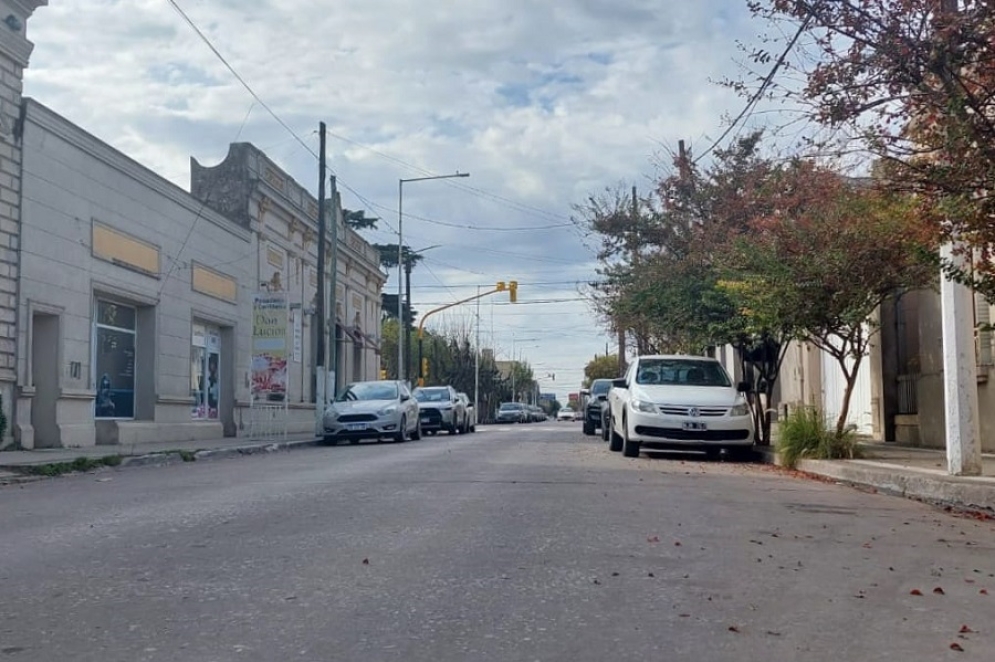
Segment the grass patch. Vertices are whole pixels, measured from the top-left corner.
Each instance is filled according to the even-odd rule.
[[[184,462],[193,462],[197,460],[195,452],[187,450],[181,450],[177,452],[181,458]]]
[[[70,462],[61,462],[27,467],[25,470],[27,474],[52,477],[70,473],[91,471],[99,468],[119,466],[124,458],[120,455],[111,455],[98,458],[79,457]]]
[[[793,469],[801,459],[853,459],[861,456],[855,428],[849,427],[840,434],[828,424],[822,411],[813,407],[796,408],[779,425],[779,438],[777,447],[784,465]]]

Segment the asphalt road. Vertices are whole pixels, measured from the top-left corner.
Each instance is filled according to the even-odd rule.
[[[672,456],[626,460],[580,432],[578,423],[550,423],[480,430],[476,435],[430,437],[416,443],[316,448],[264,456],[105,472],[0,488],[0,661],[170,661],[399,660],[408,661],[488,660],[911,661],[995,659],[995,523],[952,516],[922,504],[794,477],[764,467],[704,462]]]

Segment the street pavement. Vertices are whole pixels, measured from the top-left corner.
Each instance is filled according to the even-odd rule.
[[[474,435],[428,437],[418,442],[311,448],[235,459],[104,471],[0,488],[0,660],[148,661],[515,660],[693,660],[698,661],[991,660],[995,654],[995,570],[995,522],[956,516],[917,502],[802,478],[765,466],[705,462],[672,453],[627,460],[581,432],[577,423],[553,423],[483,428]]]

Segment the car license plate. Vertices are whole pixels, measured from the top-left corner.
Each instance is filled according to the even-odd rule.
[[[363,431],[367,429],[367,423],[352,423],[347,425],[347,431]]]
[[[424,423],[430,423],[431,421],[431,419],[426,417],[422,418],[421,417],[421,422]]]
[[[708,429],[705,423],[697,422],[684,422],[682,425],[683,429],[687,431],[704,431]]]

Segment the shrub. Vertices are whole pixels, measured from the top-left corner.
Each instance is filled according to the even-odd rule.
[[[829,425],[822,411],[813,407],[800,407],[791,412],[779,425],[779,433],[778,450],[784,465],[793,468],[800,459],[853,459],[859,456],[859,450],[855,427],[849,427],[840,435]]]

